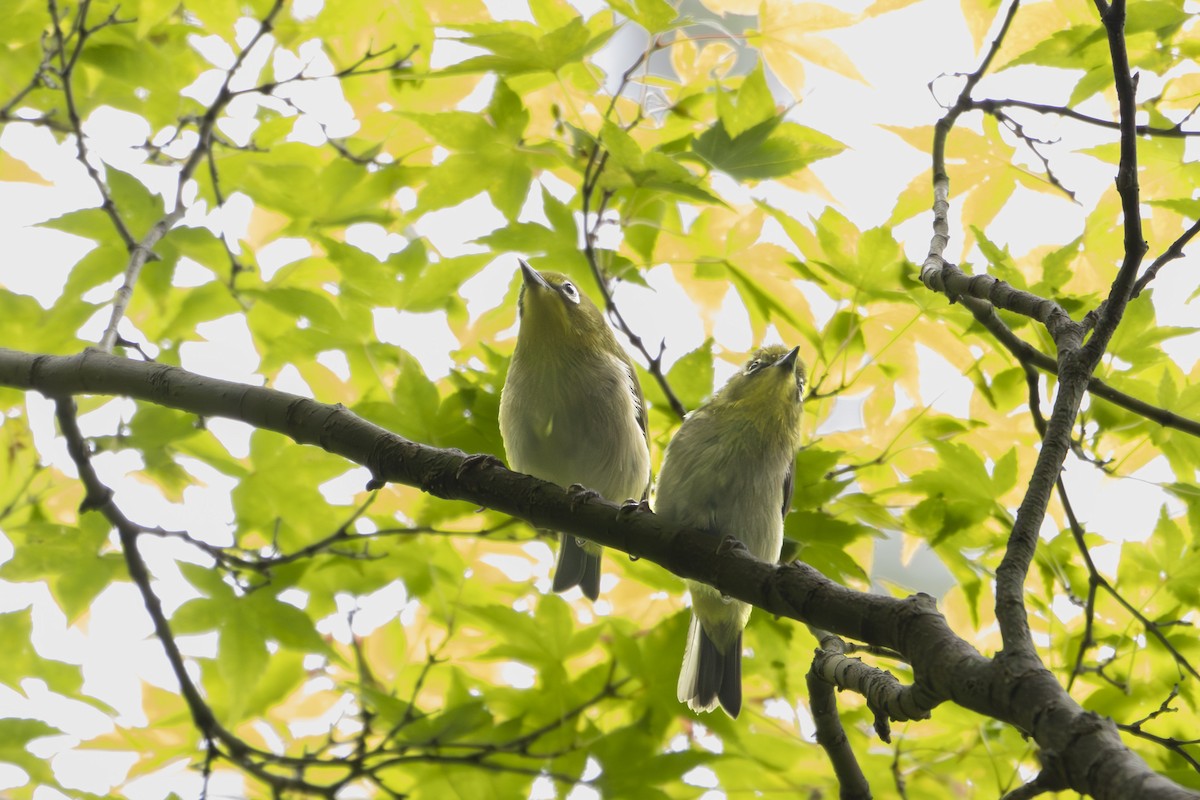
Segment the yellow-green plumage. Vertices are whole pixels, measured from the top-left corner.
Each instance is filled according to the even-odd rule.
[[[644,498],[649,482],[650,472],[644,401],[634,368],[599,309],[562,274],[537,272],[521,261],[523,284],[519,306],[520,323],[516,345],[501,396],[499,421],[510,468],[565,486],[580,484],[615,502]],[[600,546],[588,543],[582,545],[573,537],[563,537],[552,588],[562,592],[578,584],[585,595],[595,601],[599,591]]]
[[[783,518],[790,504],[793,461],[799,445],[805,369],[795,350],[776,346],[762,348],[709,402],[688,416],[669,444],[664,458],[654,505],[657,512],[669,526],[698,529],[740,540],[755,557],[772,562],[779,558],[783,536]],[[741,707],[741,664],[742,634],[752,607],[724,596],[705,584],[689,581],[694,610],[677,691],[678,699],[698,711],[710,711],[719,703],[735,718]]]

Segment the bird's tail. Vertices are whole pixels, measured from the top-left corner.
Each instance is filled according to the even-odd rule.
[[[598,598],[600,577],[600,554],[590,552],[580,545],[574,536],[563,533],[561,546],[552,586],[554,592],[563,592],[578,585],[585,596],[594,601]]]
[[[677,697],[682,702],[686,702],[691,709],[698,712],[711,712],[719,703],[731,717],[736,718],[739,714],[742,700],[741,689],[741,664],[742,632],[738,633],[736,640],[725,654],[721,652],[700,623],[694,613],[691,620],[684,657],[677,688]]]

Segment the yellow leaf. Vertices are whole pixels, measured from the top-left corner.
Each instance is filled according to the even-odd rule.
[[[1000,0],[961,0],[962,11],[975,48],[978,52],[995,18],[997,11],[1000,7]]]
[[[702,0],[702,4],[711,11],[721,15],[729,14],[746,15],[752,15],[758,12],[759,6],[759,0]]]
[[[747,37],[748,42],[759,47],[766,62],[789,90],[797,94],[804,86],[803,61],[829,69],[851,79],[867,83],[852,62],[839,47],[823,37],[813,35],[817,32],[847,27],[858,22],[860,17],[823,4],[813,3],[792,4],[786,0],[763,0],[759,13],[760,30],[750,32]]]
[[[900,563],[904,566],[908,566],[912,558],[921,548],[925,541],[920,538],[913,536],[901,536],[902,544]]]
[[[1192,73],[1172,79],[1166,86],[1162,96],[1162,106],[1166,108],[1191,111],[1200,99],[1200,73]]]
[[[774,34],[784,38],[806,33],[812,33],[848,27],[860,21],[861,17],[829,5],[818,3],[794,3],[789,0],[763,0],[759,10],[759,15],[762,35]]]
[[[736,62],[736,51],[728,44],[720,41],[710,42],[700,48],[692,39],[681,39],[671,45],[670,53],[672,65],[679,77],[679,85],[685,86],[704,81],[725,77]]]
[[[254,251],[259,250],[271,241],[275,240],[284,229],[294,222],[291,218],[256,205],[252,210],[250,219],[244,239],[249,243]]]
[[[932,208],[933,200],[932,184],[929,171],[927,170],[912,179],[909,184],[899,195],[888,225],[894,226],[921,213],[928,211]]]
[[[775,180],[782,185],[800,192],[813,195],[821,198],[831,205],[837,204],[837,200],[811,169],[804,169]]]
[[[984,175],[972,188],[962,205],[962,218],[965,224],[962,250],[959,258],[964,261],[974,243],[972,228],[986,229],[992,222],[1011,197],[1015,187],[1014,182],[1006,177],[988,175]]]
[[[0,181],[34,184],[48,186],[53,184],[24,162],[6,153],[0,152]]]
[[[904,127],[900,126],[883,125],[881,127],[899,137],[915,149],[922,153],[928,153],[935,129],[931,126]]]
[[[731,289],[730,284],[725,281],[704,280],[696,278],[694,266],[687,264],[682,264],[670,258],[673,277],[696,306],[704,324],[705,334],[711,336],[716,319],[725,297]]]
[[[920,0],[877,0],[863,12],[863,17],[874,17],[905,8],[919,1]]]
[[[1076,24],[1095,24],[1094,9],[1090,4],[1069,4],[1053,2],[1022,3],[1008,31],[993,63],[995,69],[1002,69],[1012,60],[1024,54],[1046,39],[1049,32],[1064,30]],[[999,11],[997,7],[990,12],[993,19]],[[965,6],[970,0],[962,0]],[[1076,6],[1082,7],[1082,15]]]

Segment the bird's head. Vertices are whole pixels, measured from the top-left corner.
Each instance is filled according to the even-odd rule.
[[[538,272],[522,259],[521,268],[523,281],[518,302],[518,311],[520,319],[519,341],[527,348],[551,348],[566,345],[573,347],[609,350],[616,343],[601,311],[566,275],[553,272]]]
[[[756,351],[739,372],[733,375],[713,400],[713,405],[724,406],[735,411],[739,417],[751,417],[763,427],[779,428],[798,432],[804,390],[806,382],[806,368],[798,356],[798,348],[789,349],[780,345],[764,346]]]

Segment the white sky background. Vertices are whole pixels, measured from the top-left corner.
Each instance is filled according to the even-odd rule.
[[[927,1],[829,36],[846,50],[870,84],[865,86],[807,64],[808,86],[791,116],[848,144],[850,151],[811,168],[841,202],[839,209],[864,230],[885,222],[901,189],[928,165],[928,159],[876,125],[932,125],[941,114],[926,85],[939,74],[973,69],[977,61],[956,1]],[[174,690],[176,686],[134,587],[124,582],[107,588],[83,622],[69,629],[44,585],[0,583],[0,613],[33,605],[36,646],[42,655],[84,665],[85,690],[118,708],[124,722],[145,722],[140,709],[140,680]],[[0,237],[8,257],[0,264],[0,284],[50,305],[61,292],[69,269],[90,247],[77,238],[33,226],[72,209],[97,205],[100,197],[75,158],[73,144],[55,145],[48,131],[11,124],[0,135],[0,147],[29,163],[55,185],[49,187],[0,183]],[[1069,137],[1063,146],[1049,149],[1059,178],[1078,193],[1081,205],[1020,189],[988,232],[1017,255],[1047,241],[1068,242],[1082,230],[1084,211],[1111,182],[1113,168],[1067,150],[1111,139],[1047,117],[1029,124],[1029,132],[1042,138]],[[141,466],[135,453],[101,453],[96,468],[135,520],[181,529],[223,545],[232,536],[231,480],[193,461],[185,465],[204,483],[186,490],[183,504],[170,504],[133,475]],[[0,686],[0,716],[40,716],[73,735],[43,741],[42,750],[66,785],[103,794],[123,778],[132,758],[70,751],[72,744],[110,729],[106,716],[51,696],[39,680],[24,683],[27,698]],[[1155,483],[1174,479],[1161,458],[1130,479],[1116,481],[1071,459],[1065,476],[1090,529],[1119,542],[1148,537],[1165,496]],[[622,284],[615,297],[632,328],[650,343],[666,338],[668,363],[700,344],[704,333],[667,267],[659,266],[646,275],[654,291]],[[235,316],[200,326],[206,341],[183,346],[183,366],[198,373],[262,385],[245,321]],[[94,152],[164,193],[174,182],[173,172],[144,163],[144,152],[133,148],[150,132],[144,123],[125,113],[99,111],[85,122]],[[455,342],[442,314],[415,314],[381,310],[374,318],[379,341],[401,344],[419,357],[434,378],[446,374]],[[480,251],[470,241],[504,223],[483,196],[423,218],[416,228],[444,255]],[[977,95],[1064,103],[1078,74],[1022,68],[984,78]],[[1187,325],[1197,321],[1197,302],[1185,303],[1195,287],[1196,258],[1191,256],[1164,269],[1153,286],[1160,324]],[[939,357],[927,351],[921,360],[921,397],[911,400],[965,417],[972,386]],[[174,559],[199,561],[194,549],[146,537],[144,547],[169,612],[191,596]],[[462,288],[471,314],[479,314],[501,298],[516,266],[515,257],[505,254]],[[28,405],[39,452],[70,476],[76,473],[55,430],[51,405],[32,394]],[[801,218],[822,213],[823,202],[765,184],[748,191],[724,180],[717,189],[734,203],[763,196]],[[136,781],[122,790],[129,798],[161,798],[165,786],[187,798],[199,790],[199,776],[179,765],[167,780]],[[356,604],[365,610],[355,621],[360,634],[391,619],[407,602],[398,585]],[[296,87],[324,97],[320,112],[332,135],[352,134],[354,124],[335,84]],[[546,544],[534,543],[504,567],[548,590],[552,556]],[[752,347],[746,314],[731,300],[715,328],[718,345],[733,352]],[[347,238],[381,257],[404,246],[404,236],[373,225],[357,225]],[[119,399],[80,419],[86,435],[107,434],[132,413],[132,402]],[[643,46],[631,33],[617,36],[595,60],[616,78]],[[930,240],[929,213],[896,229],[909,259],[920,264]],[[308,253],[305,242],[284,240],[257,252],[264,275]],[[212,419],[209,427],[238,456],[248,452],[248,427]],[[235,196],[219,216],[231,239],[245,228],[249,203]],[[1164,345],[1187,371],[1200,353],[1200,337],[1192,334]],[[330,502],[345,503],[365,482],[357,473],[326,486]],[[496,0],[488,4],[497,18],[531,18],[523,2]],[[211,785],[213,797],[240,795],[240,777],[224,772]],[[435,67],[468,56],[467,48],[443,41],[434,50]],[[856,403],[845,402],[825,429],[860,424]],[[186,654],[212,655],[215,637],[189,637],[182,642]],[[200,285],[214,276],[199,266],[178,271],[177,285]],[[287,369],[275,387],[313,396],[296,371]],[[96,341],[109,317],[106,306],[83,328],[82,338]],[[827,297],[809,291],[819,326],[836,310]],[[229,66],[233,51],[210,41],[204,49],[217,66]],[[952,187],[951,258],[960,252],[962,239]],[[21,771],[0,764],[0,790],[24,783]],[[490,81],[462,104],[467,111],[482,108],[490,96]],[[545,222],[536,185],[523,215]],[[1095,551],[1102,569],[1116,564],[1119,544]],[[946,77],[935,85],[942,100],[956,96],[958,80]],[[1105,102],[1095,97],[1079,110],[1107,118]],[[1162,84],[1143,75],[1139,91],[1142,97],[1157,94]],[[573,190],[553,178],[546,188],[565,199]],[[781,232],[768,222],[768,237],[795,252]],[[332,620],[323,629],[345,639],[346,623]],[[897,568],[886,574],[910,585],[919,580]],[[0,536],[0,562],[11,558],[11,544]],[[249,135],[249,126],[222,128],[229,136]],[[601,7],[593,0],[575,3],[589,14]],[[859,11],[868,2],[835,2],[840,7]],[[718,360],[718,385],[732,369]],[[898,548],[880,555],[881,565],[898,557]],[[513,683],[531,680],[514,664]],[[95,294],[100,300],[116,290],[113,283]],[[979,129],[977,114],[958,123]],[[38,800],[63,797],[43,788]],[[125,336],[142,340],[126,321]],[[1168,243],[1152,242],[1151,258]],[[248,25],[239,30],[241,43],[254,28]],[[402,190],[401,202],[412,202],[412,190]],[[211,77],[196,87],[212,93]],[[315,10],[321,0],[295,3]],[[579,788],[573,798],[595,794]],[[314,123],[305,135],[320,135]]]

